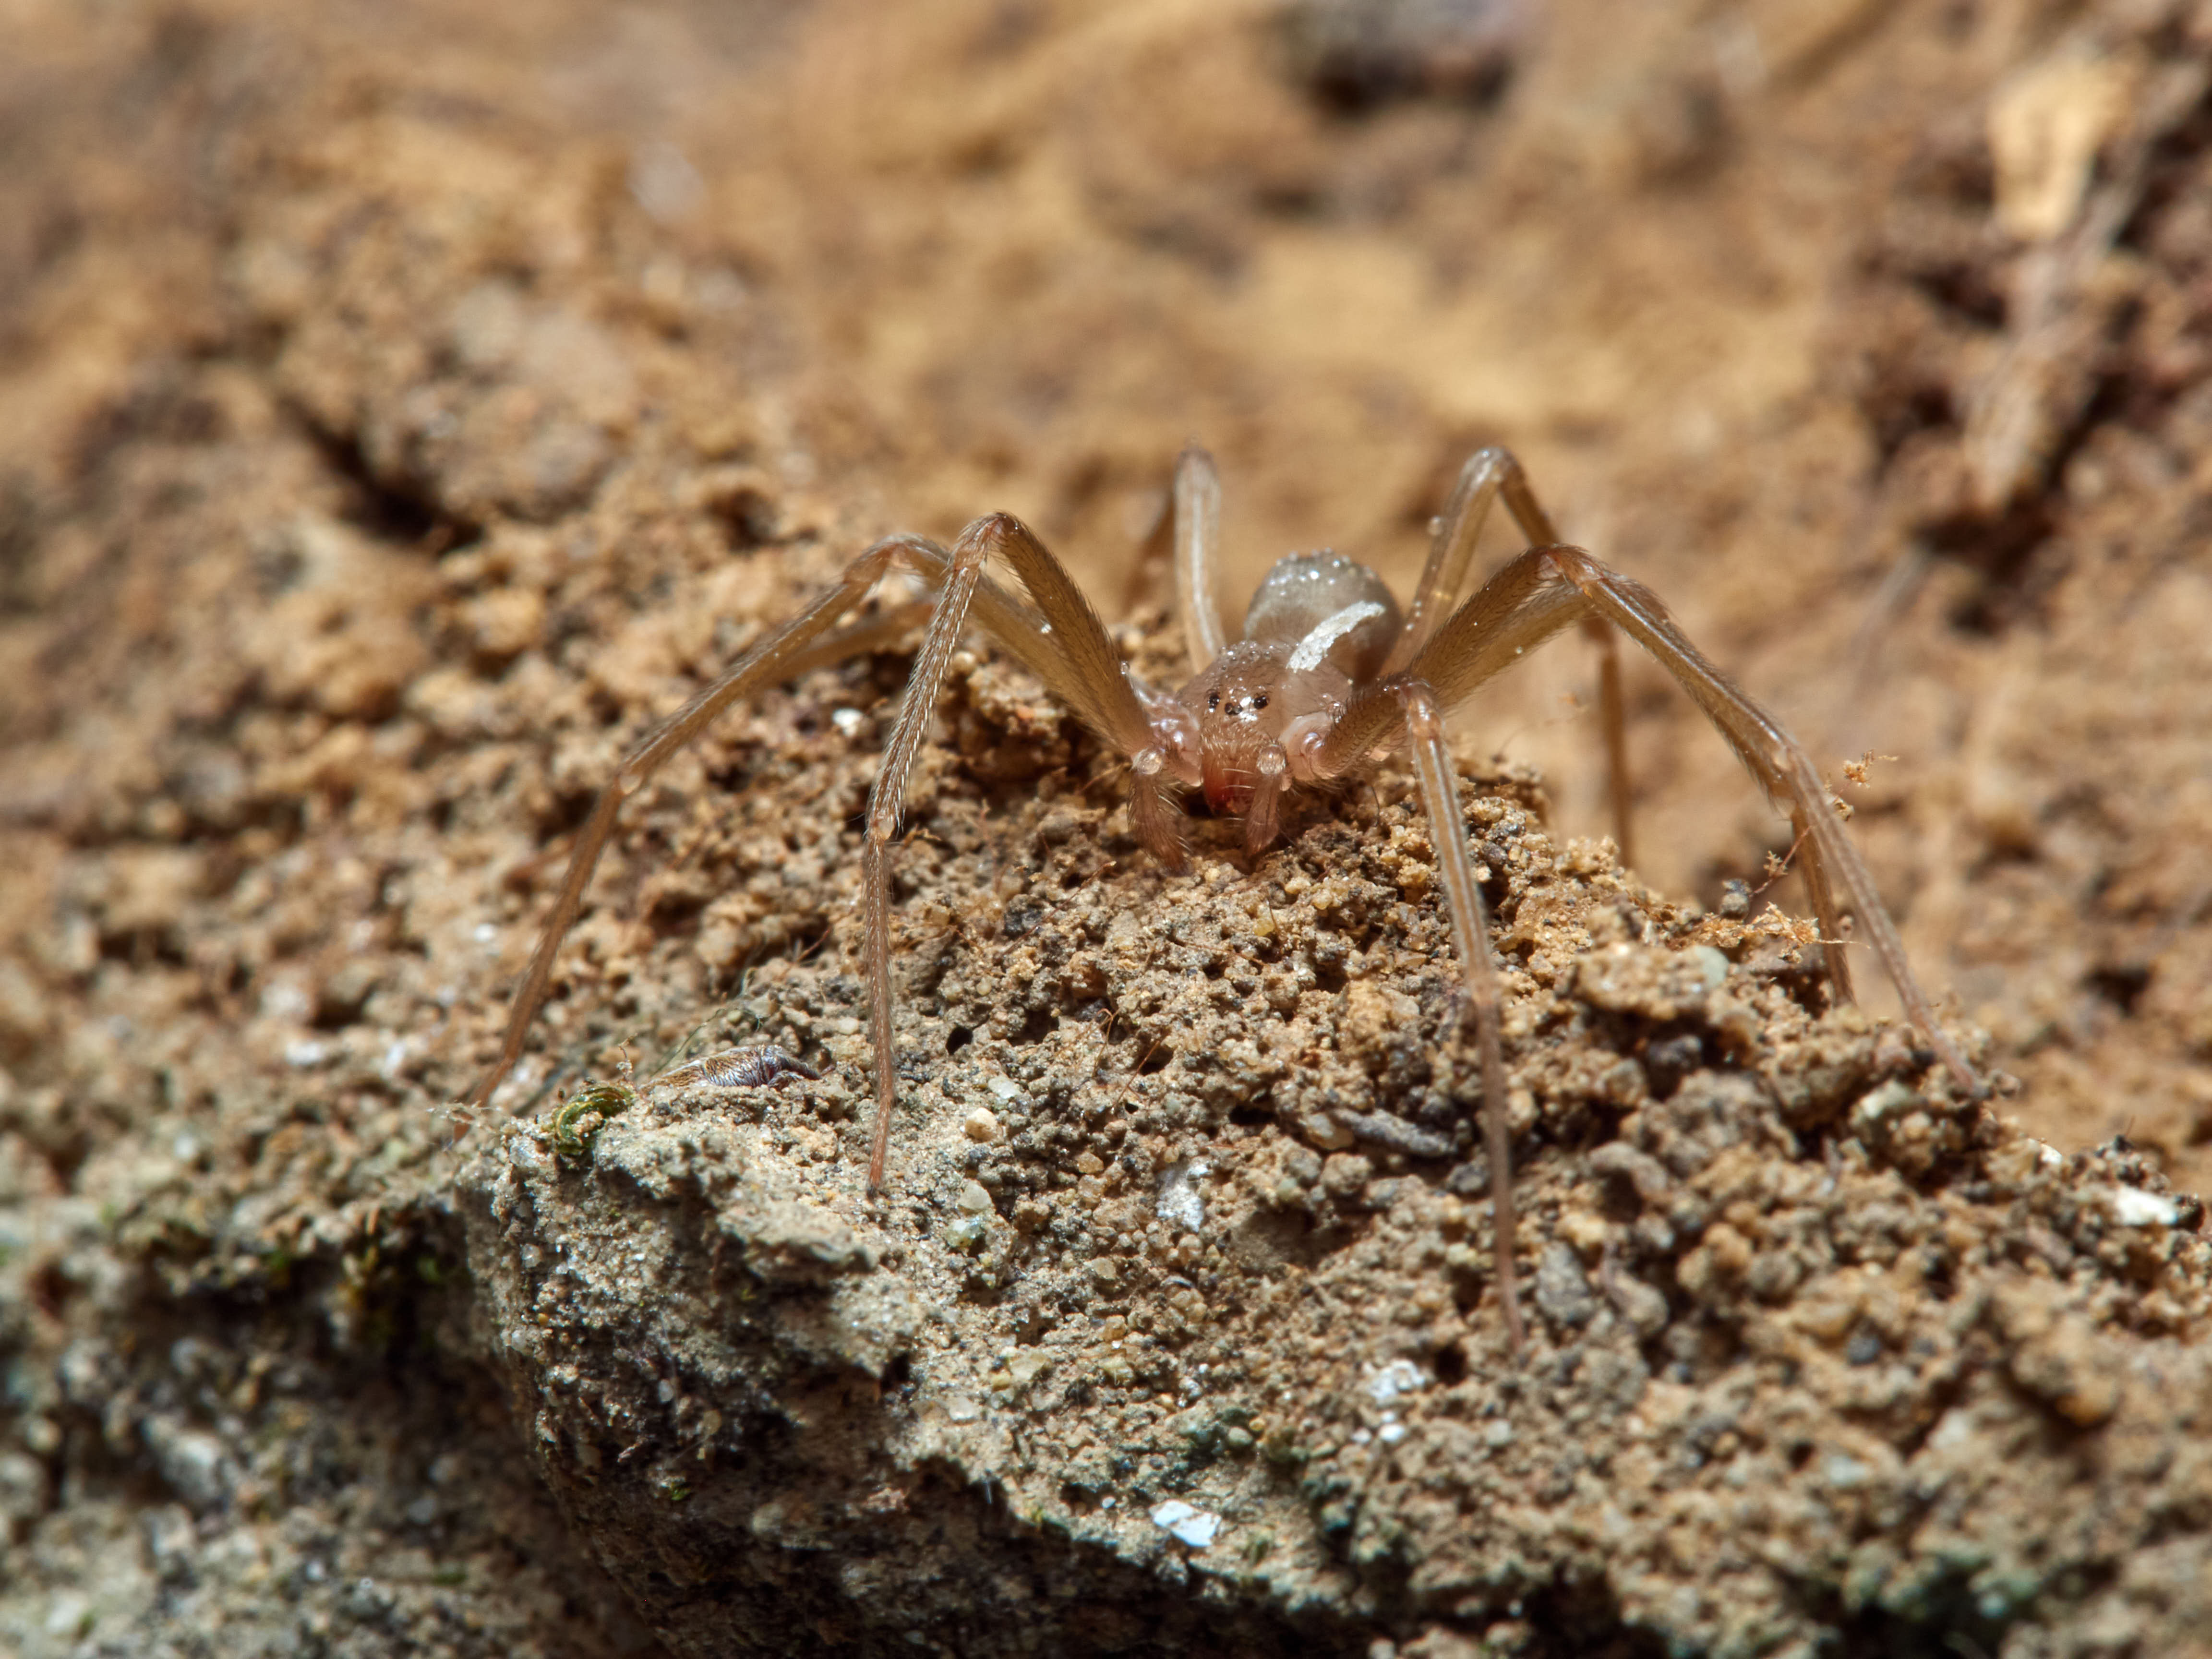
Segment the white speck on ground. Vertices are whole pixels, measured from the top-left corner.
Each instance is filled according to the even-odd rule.
[[[2175,1226],[2180,1215],[2178,1206],[2171,1200],[2134,1186],[2118,1185],[2112,1190],[2112,1206],[2114,1218],[2122,1226]]]
[[[1223,1519],[1218,1515],[1199,1509],[1182,1500],[1169,1500],[1152,1510],[1152,1520],[1157,1525],[1188,1547],[1196,1549],[1208,1548],[1218,1535]]]
[[[1420,1391],[1429,1386],[1431,1377],[1413,1361],[1401,1358],[1379,1367],[1370,1367],[1364,1386],[1370,1397],[1378,1406],[1387,1406],[1404,1395]]]
[[[1210,1171],[1211,1164],[1201,1158],[1172,1164],[1162,1176],[1155,1208],[1159,1218],[1188,1231],[1197,1233],[1204,1225],[1206,1211],[1200,1183]]]

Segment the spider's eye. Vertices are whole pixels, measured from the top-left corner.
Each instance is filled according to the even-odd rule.
[[[1217,690],[1209,694],[1207,701],[1207,706],[1209,712],[1218,712],[1220,702],[1220,693]]]
[[[1263,709],[1267,706],[1268,699],[1267,696],[1263,694],[1253,697],[1251,706],[1255,710]]]

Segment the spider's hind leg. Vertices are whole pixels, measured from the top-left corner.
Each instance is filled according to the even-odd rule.
[[[1839,1000],[1851,1000],[1851,978],[1843,961],[1842,898],[1897,989],[1904,1011],[1968,1096],[1980,1099],[1988,1092],[1956,1042],[1944,1031],[1911,969],[1900,939],[1867,867],[1831,803],[1829,792],[1808,755],[1783,726],[1702,655],[1676,625],[1658,598],[1643,585],[1611,569],[1580,549],[1557,546],[1539,554],[1574,586],[1586,605],[1644,647],[1696,702],[1773,800],[1789,813],[1804,846],[1805,871],[1821,931],[1832,989]]]

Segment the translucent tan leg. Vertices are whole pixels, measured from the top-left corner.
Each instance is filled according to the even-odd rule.
[[[1398,644],[1386,665],[1385,673],[1403,670],[1424,649],[1455,604],[1487,513],[1501,492],[1519,529],[1533,548],[1553,545],[1560,538],[1538,501],[1516,457],[1500,447],[1480,450],[1465,463],[1444,512],[1436,521],[1431,549]],[[1585,616],[1583,628],[1597,654],[1601,719],[1607,764],[1609,800],[1620,861],[1633,866],[1632,785],[1626,748],[1625,704],[1617,641],[1602,616]]]
[[[623,762],[584,827],[514,1004],[500,1058],[471,1094],[471,1105],[483,1106],[514,1063],[549,987],[555,961],[625,800],[734,701],[799,673],[889,643],[927,617],[929,624],[870,800],[862,854],[866,952],[877,1071],[878,1113],[872,1137],[870,1187],[880,1185],[896,1083],[889,967],[889,874],[900,802],[958,636],[971,617],[1030,668],[1100,735],[1133,756],[1150,748],[1151,726],[1103,626],[1064,569],[1020,522],[1001,514],[975,521],[948,550],[925,538],[899,535],[879,543],[854,561],[837,586],[748,651],[728,672],[650,735]],[[841,629],[835,626],[890,571],[903,565],[940,590],[937,595]],[[1034,609],[984,575],[982,565],[994,552],[1006,559],[1037,604]],[[1138,801],[1156,805],[1164,785],[1140,776]]]
[[[1517,1350],[1521,1328],[1512,1279],[1513,1212],[1498,981],[1488,954],[1486,922],[1457,803],[1455,775],[1441,714],[1553,635],[1597,611],[1645,647],[1692,696],[1767,792],[1808,838],[1808,874],[1826,939],[1841,939],[1834,890],[1840,885],[1893,980],[1908,1016],[1966,1091],[1978,1099],[1987,1092],[1922,993],[1871,877],[1834,812],[1811,760],[1784,729],[1701,655],[1680,632],[1655,595],[1575,548],[1534,548],[1510,562],[1438,628],[1406,669],[1361,690],[1314,759],[1318,777],[1341,777],[1374,749],[1404,738],[1413,755],[1482,1052],[1485,1127],[1492,1188],[1501,1305]],[[1838,951],[1829,956],[1832,988],[1839,1000],[1852,994]]]
[[[600,794],[579,837],[553,908],[540,933],[529,967],[515,995],[500,1056],[471,1095],[471,1106],[483,1107],[518,1058],[528,1030],[547,993],[556,958],[612,831],[622,804],[731,703],[817,664],[811,647],[894,566],[902,550],[896,544],[881,544],[856,558],[837,586],[748,650],[732,668],[648,736],[619,764],[613,780]]]
[[[1401,681],[1393,689],[1405,715],[1407,737],[1446,896],[1466,992],[1466,1012],[1475,1030],[1483,1094],[1483,1121],[1492,1200],[1496,1283],[1510,1348],[1517,1357],[1524,1346],[1524,1332],[1517,1300],[1515,1251],[1517,1231],[1511,1181],[1510,1120],[1502,1041],[1502,992],[1491,954],[1486,909],[1468,847],[1468,834],[1458,797],[1456,769],[1432,691],[1417,682]]]
[[[1904,1010],[1968,1096],[1981,1099],[1987,1091],[1957,1045],[1942,1028],[1913,974],[1895,927],[1809,757],[1788,732],[1699,653],[1676,627],[1655,594],[1576,549],[1553,548],[1545,552],[1591,605],[1649,650],[1697,702],[1774,799],[1789,811],[1800,833],[1808,836],[1805,868],[1825,939],[1840,942],[1826,948],[1832,986],[1840,999],[1850,997],[1850,975],[1841,965],[1841,916],[1835,896],[1839,889],[1898,992]]]
[[[1026,526],[1009,517],[1001,520],[993,550],[1015,571],[1039,609],[1033,612],[986,580],[977,596],[977,613],[988,632],[1023,660],[1079,719],[1132,761],[1131,821],[1133,831],[1155,857],[1169,868],[1181,868],[1184,855],[1174,782],[1146,708],[1131,684],[1123,663],[1097,613],[1070,574]]]
[[[1228,644],[1218,606],[1217,588],[1221,492],[1215,465],[1208,453],[1194,444],[1186,447],[1179,459],[1175,477],[1175,557],[1179,611],[1194,672],[1204,672]]]
[[[872,1193],[882,1186],[896,1092],[895,1026],[890,973],[889,881],[894,841],[907,782],[940,692],[945,672],[968,617],[988,545],[981,521],[963,532],[951,550],[951,562],[910,678],[870,795],[863,843],[863,904],[865,921],[865,967],[868,985],[877,1087],[867,1179]]]
[[[994,514],[969,526],[953,545],[947,573],[871,795],[863,846],[863,899],[878,1095],[867,1181],[872,1192],[883,1184],[896,1090],[895,1031],[890,971],[889,884],[901,801],[954,649],[981,587],[983,562],[995,553],[1012,568],[1043,614],[1042,623],[1012,606],[1010,597],[994,589],[984,614],[987,626],[1027,661],[1033,652],[1041,675],[1086,722],[1128,753],[1149,745],[1151,729],[1104,628],[1067,573],[1025,526],[1007,514]]]
[[[1786,729],[1703,656],[1679,629],[1656,594],[1576,548],[1555,546],[1531,550],[1505,566],[1441,627],[1407,672],[1435,689],[1440,705],[1448,709],[1550,635],[1595,611],[1639,643],[1683,686],[1806,841],[1806,872],[1825,939],[1842,939],[1840,894],[1894,984],[1905,1012],[1966,1093],[1978,1099],[1987,1092],[1960,1050],[1936,1021],[1869,871],[1833,809],[1816,767]],[[1323,762],[1337,770],[1350,767],[1367,747],[1389,740],[1400,717],[1388,682],[1354,700],[1324,750]],[[1851,980],[1839,945],[1825,951],[1837,1000],[1850,1000]]]

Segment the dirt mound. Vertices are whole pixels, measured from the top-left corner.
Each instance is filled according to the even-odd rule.
[[[305,17],[253,4],[23,11],[0,82],[0,1641],[25,1653],[789,1651],[819,1647],[1402,1651],[2189,1651],[2208,1626],[2203,1186],[2212,1121],[2209,583],[2198,464],[2211,415],[2203,24],[2188,8],[1553,4],[1389,7],[483,8]],[[1507,973],[1534,1352],[1506,1362],[1425,828],[1389,771],[1254,863],[1204,824],[1193,874],[1162,873],[1132,843],[1109,759],[1004,664],[964,658],[915,797],[900,879],[902,1107],[887,1197],[857,1187],[866,1073],[848,936],[859,811],[904,659],[877,653],[737,712],[635,804],[502,1114],[473,1125],[447,1110],[483,1064],[568,839],[624,746],[876,534],[1014,509],[1052,540],[1162,680],[1177,648],[1146,574],[1173,453],[1199,434],[1222,457],[1237,583],[1325,537],[1404,579],[1461,459],[1510,442],[1571,534],[1642,579],[1833,769],[1874,750],[1854,823],[1927,981],[2007,1085],[1990,1109],[1957,1101],[1895,1027],[1826,1005],[1790,883],[1741,905],[1787,836],[1656,668],[1630,671],[1640,836],[1632,873],[1605,847],[1583,656],[1556,647],[1470,711],[1468,808]],[[583,1080],[645,1079],[685,1041],[781,1042],[825,1075],[551,1116]]]

